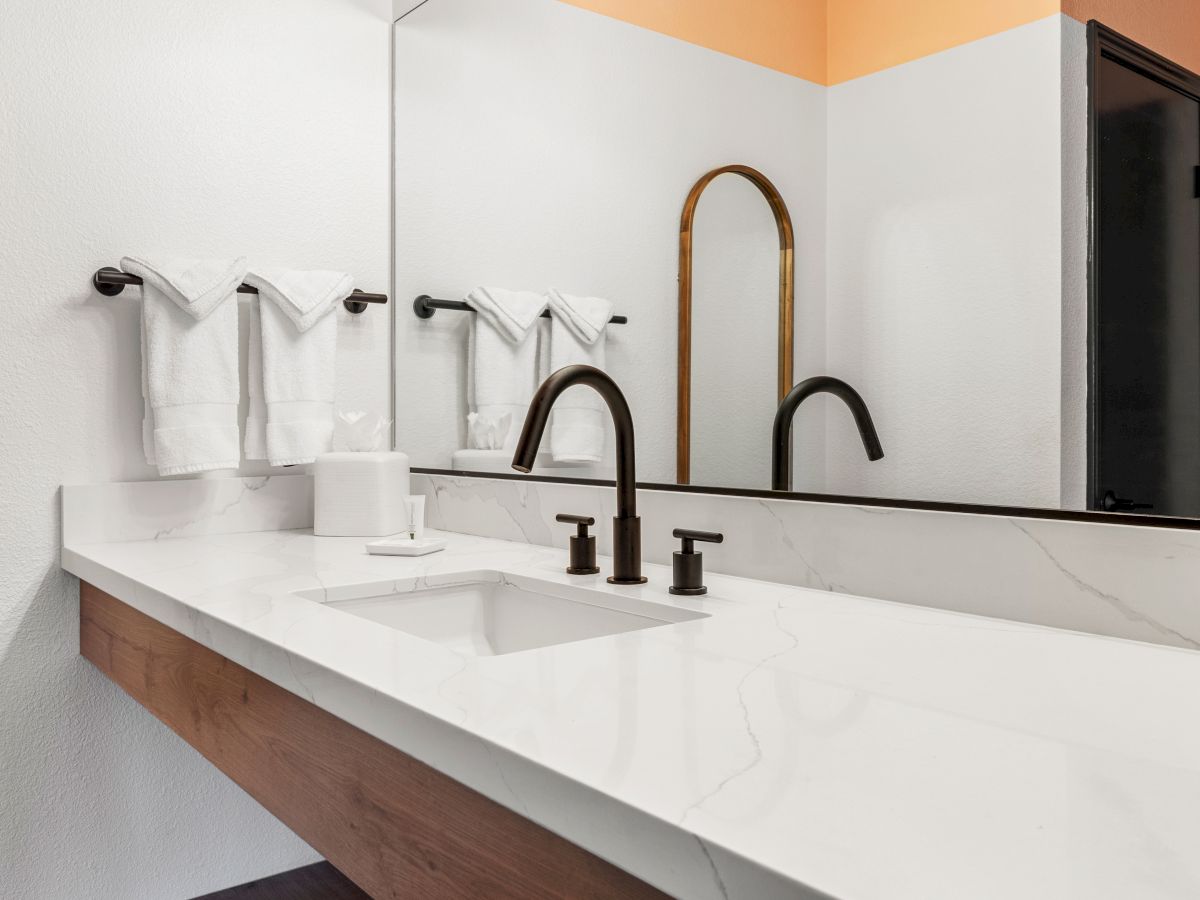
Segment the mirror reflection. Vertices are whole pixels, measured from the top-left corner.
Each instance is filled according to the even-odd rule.
[[[761,172],[745,166],[727,166],[705,174],[687,195],[680,226],[679,349],[676,482],[759,488],[769,479],[770,448],[763,439],[763,429],[792,383],[794,367],[794,235],[790,214],[777,190]],[[761,299],[779,295],[776,307]]]
[[[700,12],[681,2],[673,15],[616,0],[428,0],[395,23],[395,180],[396,296],[433,298],[397,315],[396,443],[421,467],[513,474],[513,454],[535,390],[553,371],[579,362],[602,369],[619,385],[631,408],[641,482],[954,503],[1200,516],[1200,78],[1200,42],[1137,4],[1073,1],[1052,14],[1031,17],[1022,4],[964,5],[932,29],[924,5],[802,4],[745,11],[745,28],[713,30]],[[613,478],[616,457],[612,421],[595,392],[575,384],[556,402],[531,472],[565,478]],[[460,128],[445,128],[446,109],[455,109]]]

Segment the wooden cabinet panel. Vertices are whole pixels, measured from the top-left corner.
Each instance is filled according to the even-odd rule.
[[[648,898],[666,896],[635,877],[141,613],[91,585],[80,584],[80,652],[370,895],[377,898]]]

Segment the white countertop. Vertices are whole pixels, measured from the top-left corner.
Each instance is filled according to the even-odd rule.
[[[669,596],[670,569],[647,565],[648,586],[612,587],[601,576],[567,577],[561,550],[448,533],[448,550],[416,559],[368,556],[362,539],[317,538],[302,530],[64,546],[63,567],[177,630],[678,897],[741,898],[832,896],[838,898],[1195,898],[1200,892],[1200,653],[710,574],[706,598]],[[375,582],[384,591],[469,580],[482,571],[571,583],[715,613],[709,618],[501,656],[470,657],[293,594],[318,588],[335,601],[341,588]]]

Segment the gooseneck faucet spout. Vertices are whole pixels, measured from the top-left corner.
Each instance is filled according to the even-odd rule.
[[[512,466],[517,471],[527,473],[533,470],[538,449],[553,405],[562,392],[575,385],[586,385],[597,391],[605,401],[614,420],[616,449],[616,473],[617,513],[613,520],[613,541],[614,571],[608,582],[615,584],[641,584],[648,580],[641,575],[640,520],[636,513],[635,445],[633,421],[627,401],[620,389],[610,376],[601,370],[587,365],[571,365],[552,373],[534,394],[515,450]]]
[[[828,376],[817,376],[805,380],[795,385],[780,404],[774,419],[772,441],[772,490],[790,491],[792,487],[792,427],[795,414],[801,403],[813,394],[825,392],[835,395],[849,407],[859,431],[868,460],[876,461],[884,457],[884,453],[868,409],[858,392],[844,381]]]

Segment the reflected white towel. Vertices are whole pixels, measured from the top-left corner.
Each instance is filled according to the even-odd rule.
[[[605,341],[609,321],[612,315],[613,304],[606,299],[568,295],[552,288],[547,293],[551,317],[548,370],[552,372],[572,364],[587,364],[603,370],[606,362]],[[596,462],[602,460],[605,443],[603,399],[591,388],[576,386],[566,390],[555,404],[550,425],[550,449],[555,462]]]
[[[538,377],[536,327],[539,316],[546,306],[547,299],[538,293],[479,287],[466,295],[465,302],[477,312],[470,330],[467,373],[468,405],[476,417],[476,427],[499,426],[506,414],[511,423],[504,438],[502,449],[513,450],[535,389]]]
[[[248,385],[250,404],[244,450],[248,459],[266,459],[274,466],[306,464],[332,448],[335,389],[337,321],[334,313],[338,303],[352,292],[353,282],[348,274],[336,272],[257,269],[246,274],[246,282],[260,290],[251,310]]]
[[[141,327],[143,396],[145,401],[143,444],[147,462],[158,467],[160,475],[178,475],[239,466],[237,410],[239,396],[237,318],[237,303],[231,299],[246,273],[246,259],[224,260],[172,259],[153,261],[127,256],[121,260],[121,270],[144,279]]]

